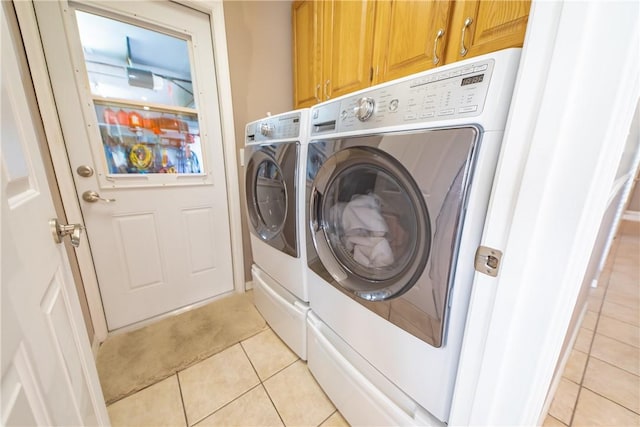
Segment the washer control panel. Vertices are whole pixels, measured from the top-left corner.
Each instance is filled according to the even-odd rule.
[[[266,141],[285,139],[292,139],[300,137],[300,132],[302,115],[299,111],[291,114],[285,114],[268,117],[258,121],[250,123],[246,126],[245,139],[245,144],[249,144]]]
[[[319,134],[330,132],[344,132],[414,123],[419,123],[457,118],[466,118],[480,115],[483,110],[494,66],[494,59],[487,59],[477,62],[440,72],[432,70],[393,82],[383,84],[365,91],[314,107],[311,112],[311,134]]]

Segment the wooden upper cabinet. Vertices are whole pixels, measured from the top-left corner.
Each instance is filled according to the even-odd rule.
[[[371,82],[371,67],[375,10],[375,2],[366,0],[356,1],[303,0],[292,2],[293,40],[294,94],[294,108],[301,108],[311,106],[319,102],[370,86]]]
[[[292,35],[293,53],[294,101],[294,109],[312,106],[321,100],[321,52],[322,46],[321,42],[322,36],[321,28],[322,12],[322,2],[308,0],[292,2],[292,25],[293,31]]]
[[[294,88],[294,108],[302,108],[380,83],[479,55],[511,47],[519,47],[523,45],[531,1],[500,0],[297,0],[292,3]]]
[[[377,2],[375,38],[374,49],[374,83],[379,83],[429,69],[444,63],[444,56],[451,10],[454,3],[447,1],[429,1],[383,0]]]
[[[333,98],[371,86],[372,72],[372,60],[375,6],[374,1],[343,1],[324,1],[323,48],[322,62],[323,66],[323,79],[322,86],[323,100]]]
[[[531,1],[504,1],[468,0],[455,3],[446,54],[446,62],[449,63],[511,47],[521,47],[523,44]]]

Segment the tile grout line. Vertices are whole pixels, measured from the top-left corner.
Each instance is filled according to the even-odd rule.
[[[306,364],[307,362],[298,357],[294,360],[273,373],[263,380],[258,373],[256,368],[253,362],[240,341],[241,347],[246,356],[255,372],[260,382],[259,386],[262,386],[265,392],[282,423],[286,427],[287,425],[284,421],[277,406],[273,400],[264,383],[295,364],[299,361]],[[318,426],[325,422],[330,418],[336,413],[340,411],[334,406],[334,410],[329,416],[322,420]]]
[[[243,352],[249,361],[255,374],[259,381],[259,383],[251,387],[228,402],[221,406],[215,409],[211,412],[201,417],[193,426],[194,426],[223,409],[244,396],[250,392],[256,389],[257,387],[262,386],[262,382],[253,365],[250,359],[244,350],[241,344],[240,346]],[[188,424],[187,425],[189,427],[193,427]],[[240,344],[240,342],[233,345]],[[183,405],[184,408],[184,402]]]
[[[166,380],[172,376],[177,374],[177,371],[172,374],[158,380],[137,390],[133,391],[128,394],[113,401],[109,403],[105,402],[105,406],[109,407],[123,400],[133,396],[152,387],[153,386],[165,380]]]
[[[610,318],[602,313],[602,309],[606,300],[607,294],[611,283],[611,279],[618,254],[619,245],[620,245],[622,237],[616,237],[617,242],[612,247],[608,256],[612,257],[613,261],[610,266],[611,270],[608,274],[601,301],[598,307],[597,317],[590,343],[585,366],[580,380],[579,387],[574,406],[571,416],[569,426],[572,426],[574,421],[577,405],[583,388],[588,390],[593,393],[612,403],[625,409],[633,413],[638,414],[637,412],[605,396],[583,385],[589,363],[592,357],[595,359],[600,360],[600,359],[592,355],[593,344],[598,330],[598,326],[600,322],[600,317],[604,315],[605,317]],[[631,345],[631,344],[623,342],[612,337],[609,337],[603,334],[599,334],[624,344]],[[610,364],[605,361],[601,361],[619,369],[623,369],[621,368]]]
[[[240,345],[243,352],[249,361],[260,383],[258,385],[262,387],[270,401],[283,426],[286,426],[281,414],[272,398],[267,389],[264,385],[264,382],[258,373],[256,368],[253,362],[249,356],[241,341]],[[298,357],[293,363],[278,371],[272,375],[265,379],[265,381],[275,376],[277,373],[281,372],[288,367],[299,360]]]
[[[299,357],[296,357],[296,359],[290,363],[286,365],[263,380],[258,376],[265,391],[282,422],[285,427],[287,426],[280,414],[280,412],[268,391],[264,383],[295,364],[299,361],[307,365],[307,361],[303,360]],[[333,416],[335,413],[339,413],[338,409],[333,405],[333,401],[331,403],[335,410],[327,417],[321,421],[321,423],[317,425],[319,426]],[[326,393],[322,390],[323,393],[326,397]]]
[[[217,412],[261,385],[261,381],[259,376],[255,370],[251,361],[244,349],[240,341],[216,353],[201,361],[182,370],[175,373],[178,379],[180,390],[182,402],[183,410],[186,418],[186,409],[183,398],[178,373],[186,370],[192,367],[229,349],[236,345],[240,345],[241,350],[250,363],[255,374],[259,381],[259,383],[237,396],[232,400],[217,408],[211,412],[203,416],[199,419],[192,425],[189,424],[188,419],[186,425],[187,427],[191,427],[196,425]]]
[[[267,381],[272,378],[276,375],[288,368],[294,364],[301,359],[296,355],[296,359],[292,362],[281,368],[263,380],[262,379],[258,373],[257,370],[252,361],[241,342],[240,343],[241,347],[245,355],[249,361],[260,382],[262,383],[265,381]]]
[[[322,425],[322,424],[328,421],[331,417],[337,413],[339,413],[338,409],[336,408],[330,415],[320,422],[317,427],[323,426]]]
[[[177,381],[180,394],[181,403],[186,427],[189,427],[189,422],[187,416],[182,389],[180,379],[178,373],[178,372],[175,373]]]
[[[588,348],[587,357],[580,379],[578,391],[568,425],[570,427],[573,425],[577,407],[583,387],[584,381],[591,357],[591,354],[600,319],[602,309],[610,282],[611,273],[608,273],[606,281],[603,285],[603,293],[602,298],[598,306],[598,310],[596,314],[596,320]],[[615,263],[615,256],[619,242],[613,247],[609,256],[613,256],[614,261]],[[584,323],[584,318],[582,320]]]
[[[640,375],[633,372],[629,371],[626,369],[616,365],[608,361],[595,356],[589,355],[589,358],[592,358],[598,360],[598,361],[607,365],[611,367],[616,368],[630,375],[632,375],[640,378]]]
[[[282,425],[286,427],[286,422],[285,424],[284,420],[270,394],[266,388],[263,383],[259,384],[261,385],[265,392],[275,411],[279,418],[282,423]]]
[[[207,418],[213,415],[232,404],[234,402],[246,395],[257,388],[262,386],[262,383],[259,383],[254,386],[239,395],[232,400],[217,408],[212,412],[204,416],[196,422],[193,426],[189,426],[189,427],[193,427]]]
[[[605,313],[601,314],[609,319],[611,319],[631,326],[640,328],[640,325],[629,322],[628,321],[619,319],[611,316]],[[615,304],[622,307],[626,308],[630,310],[639,311],[640,307],[636,308],[627,306],[620,304],[609,302],[611,304]],[[603,304],[604,306],[604,302],[603,300]]]
[[[622,408],[637,415],[640,415],[640,412],[638,412],[620,403],[615,401],[608,397],[596,391],[591,389],[588,387],[582,387],[581,385],[581,389],[584,388],[594,394],[612,403],[613,404]]]
[[[556,417],[550,414],[547,414],[547,417],[553,418],[555,420],[560,424],[564,426],[567,426],[568,427],[567,424],[566,424]]]

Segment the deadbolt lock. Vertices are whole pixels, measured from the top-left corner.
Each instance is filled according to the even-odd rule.
[[[89,177],[93,176],[94,172],[93,168],[89,166],[86,165],[82,165],[77,168],[77,174],[82,177]]]

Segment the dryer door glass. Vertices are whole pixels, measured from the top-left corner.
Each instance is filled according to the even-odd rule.
[[[287,192],[283,174],[277,162],[262,150],[254,155],[247,167],[247,197],[249,216],[254,230],[260,238],[267,241],[278,235],[284,227],[287,214]]]
[[[423,270],[429,255],[431,233],[429,215],[422,196],[412,177],[398,161],[381,150],[370,147],[353,147],[344,150],[326,160],[316,179],[317,186],[312,211],[317,213],[321,225],[315,237],[318,254],[324,265],[344,289],[368,301],[379,301],[397,296],[407,291],[415,282]]]

